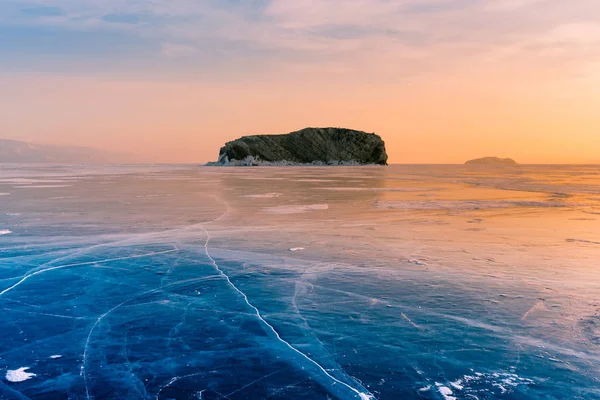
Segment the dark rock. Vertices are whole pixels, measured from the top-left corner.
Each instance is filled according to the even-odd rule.
[[[517,162],[512,159],[508,158],[488,157],[483,157],[485,158],[480,158],[468,161],[464,164],[469,165],[517,165]]]
[[[307,128],[302,130],[287,134],[246,136],[227,143],[221,148],[218,162],[212,165],[290,165],[301,164],[324,165],[361,165],[370,164],[387,165],[387,157],[384,141],[376,134],[341,128]]]

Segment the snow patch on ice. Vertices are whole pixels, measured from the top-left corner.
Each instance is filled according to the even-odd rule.
[[[52,355],[48,358],[53,359],[58,359],[64,357],[61,355]]]
[[[446,386],[436,382],[436,387],[437,385],[438,390],[445,400],[457,400],[457,399],[453,394],[452,390]]]
[[[463,384],[462,379],[460,379],[453,382],[450,382],[450,385],[454,388],[458,390],[463,390],[464,388]]]
[[[288,250],[293,252],[305,250],[305,248],[301,247],[293,247],[295,248],[291,248]]]
[[[13,233],[12,231],[8,230],[0,230],[0,235],[5,235]]]
[[[320,211],[329,209],[329,204],[313,204],[311,205],[289,205],[264,208],[262,212],[273,214],[295,214],[308,212],[315,211]]]
[[[6,374],[6,380],[10,382],[22,382],[30,379],[36,376],[36,374],[28,372],[29,368],[30,367],[23,367],[16,370],[8,370]]]

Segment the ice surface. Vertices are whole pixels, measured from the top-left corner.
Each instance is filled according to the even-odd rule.
[[[73,186],[71,185],[59,185],[53,184],[51,185],[32,185],[22,186],[18,186],[19,188],[30,189],[50,188],[64,188]]]
[[[265,193],[263,194],[256,194],[246,195],[243,197],[260,199],[276,198],[282,196],[282,193]]]
[[[0,398],[147,399],[452,399],[504,399],[599,398],[600,354],[600,270],[596,267],[600,256],[600,210],[590,193],[600,193],[600,167],[524,167],[498,171],[446,166],[335,167],[285,168],[111,167],[19,166],[0,169],[0,193],[16,185],[26,187],[2,198],[1,227],[16,231],[0,239],[0,370],[6,378],[0,384]],[[13,382],[5,373],[31,374],[30,379]],[[69,187],[34,188],[49,184]]]
[[[55,184],[56,183],[64,183],[69,182],[69,180],[59,179],[42,179],[20,178],[0,178],[0,184],[5,184],[10,183],[16,185],[27,185],[49,183]]]
[[[600,245],[600,241],[595,241],[584,239],[574,239],[570,238],[565,240],[568,242],[573,243],[580,243],[587,244]]]
[[[279,214],[295,214],[308,212],[313,211],[318,211],[327,210],[330,206],[327,204],[313,204],[309,205],[292,205],[278,206],[265,208],[262,210],[266,213]]]
[[[318,189],[323,190],[346,192],[408,192],[425,192],[439,190],[435,188],[411,187],[391,187],[387,188],[375,187],[324,187]]]
[[[0,235],[4,235],[11,234],[12,232],[12,231],[5,229],[1,230],[0,231]]]
[[[423,210],[471,210],[494,209],[521,207],[568,207],[568,203],[560,202],[514,201],[499,201],[477,200],[469,200],[451,201],[380,201],[376,203],[379,208],[396,209]]]
[[[527,386],[535,384],[534,380],[522,377],[513,373],[485,373],[475,372],[470,375],[466,375],[455,381],[447,383],[451,387],[455,390],[454,391],[449,388],[439,383],[436,384],[442,394],[458,396],[458,398],[471,398],[480,394],[484,390],[485,395],[500,396],[507,394],[512,394],[517,388],[526,388]],[[482,389],[487,387],[489,389]]]

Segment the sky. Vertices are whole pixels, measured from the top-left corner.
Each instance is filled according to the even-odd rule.
[[[522,163],[600,163],[600,0],[103,0],[0,0],[0,137],[39,143],[79,145],[139,154],[149,161],[193,163],[215,160],[223,143],[246,134],[286,133],[308,127],[344,127],[379,133],[386,142],[391,163],[458,163],[481,156],[511,157]]]

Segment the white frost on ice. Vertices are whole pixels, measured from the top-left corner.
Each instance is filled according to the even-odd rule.
[[[418,329],[423,329],[422,327],[418,325],[413,321],[404,313],[402,311],[401,315],[403,319],[404,319],[414,327]]]
[[[488,391],[494,395],[510,393],[519,386],[524,385],[531,385],[535,383],[533,380],[521,377],[515,374],[509,373],[486,373],[474,372],[474,375],[466,375],[455,381],[448,384],[465,395],[473,395],[478,392],[481,385],[488,385],[492,387]]]
[[[8,370],[6,374],[6,380],[10,382],[22,382],[30,379],[36,376],[36,374],[28,372],[29,368],[30,367],[23,367],[16,370]]]
[[[329,182],[335,182],[335,180],[327,179],[296,179],[292,181],[299,182],[310,183]]]
[[[429,384],[428,386],[421,388],[417,391],[421,392],[425,392],[430,391],[431,387]]]
[[[282,193],[274,193],[255,194],[251,195],[246,195],[242,197],[258,199],[267,198],[276,198],[282,196]]]
[[[29,185],[25,186],[17,186],[20,188],[36,189],[43,188],[64,188],[74,186],[72,185]]]
[[[52,355],[48,358],[53,359],[58,359],[64,357],[61,355]]]
[[[262,210],[266,213],[275,214],[295,214],[308,212],[325,210],[329,209],[329,204],[313,204],[311,205],[288,205],[272,207],[265,208]]]
[[[291,248],[288,250],[293,252],[305,250],[305,248],[301,247],[293,247],[295,248]]]
[[[521,318],[523,321],[527,319],[531,314],[538,312],[548,311],[543,300],[538,300],[535,304],[535,305],[530,308]]]
[[[10,234],[13,232],[9,230],[0,230],[0,235],[5,235]]]
[[[52,184],[59,183],[66,183],[70,180],[62,179],[45,179],[23,178],[0,178],[0,183],[8,184],[21,185],[41,184],[54,183]]]

